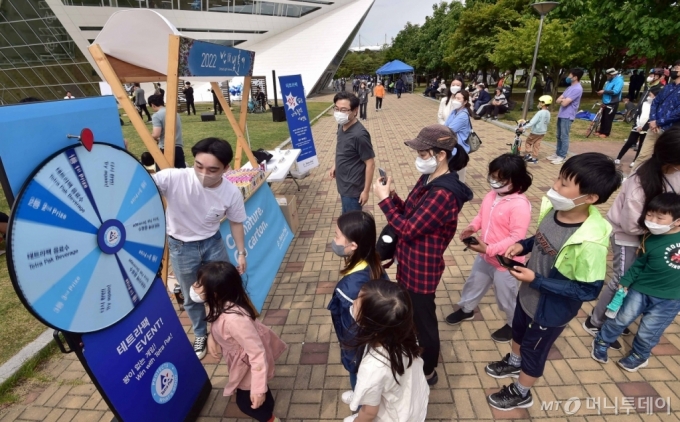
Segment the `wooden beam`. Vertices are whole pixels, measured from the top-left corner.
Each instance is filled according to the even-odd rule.
[[[158,147],[156,141],[152,138],[148,128],[132,103],[107,57],[98,44],[93,44],[88,48],[107,83],[111,86],[112,91],[117,100],[127,114],[129,119],[158,166],[162,169],[170,167],[168,163]]]
[[[239,122],[239,126],[242,133],[246,134],[246,121],[248,113],[248,101],[250,90],[252,76],[246,76],[244,80],[241,98],[241,108]],[[236,152],[235,157],[235,161],[240,165],[242,157],[242,149],[240,144],[237,144]]]
[[[165,80],[165,76],[158,72],[131,64],[111,56],[106,55],[107,58],[117,76],[120,80],[127,79],[134,79],[134,82],[149,82],[151,77],[153,81],[160,81]]]
[[[169,35],[167,83],[166,98],[165,139],[164,154],[166,159],[171,166],[174,167],[175,159],[175,146],[176,126],[178,117],[177,112],[178,87],[179,79],[178,75],[179,61],[179,53],[180,37],[176,35]]]
[[[252,153],[243,133],[230,108],[217,82],[212,82],[211,86],[224,110],[225,114],[237,137],[237,148],[239,144],[248,158],[253,168],[257,168],[257,161]],[[241,165],[240,161],[236,161],[234,167],[235,169],[239,169]]]

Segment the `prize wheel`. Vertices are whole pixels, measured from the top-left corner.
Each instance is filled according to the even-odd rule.
[[[155,183],[143,166],[132,156],[122,149],[108,144],[94,144],[90,152],[80,145],[69,147],[56,153],[41,164],[27,180],[15,201],[9,223],[7,259],[10,276],[20,299],[34,315],[47,325],[60,330],[78,333],[92,332],[111,326],[132,311],[146,294],[160,269],[165,243],[165,221],[163,203]]]

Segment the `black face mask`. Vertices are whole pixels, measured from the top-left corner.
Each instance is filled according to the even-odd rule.
[[[671,71],[670,72],[670,78],[673,79],[677,79],[679,75],[680,72],[678,71],[673,70]]]

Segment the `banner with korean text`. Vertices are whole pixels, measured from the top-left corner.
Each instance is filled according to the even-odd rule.
[[[309,118],[301,75],[279,76],[279,80],[282,95],[285,101],[285,111],[293,148],[302,150],[297,162],[298,170],[303,173],[319,166],[319,163],[316,151]]]

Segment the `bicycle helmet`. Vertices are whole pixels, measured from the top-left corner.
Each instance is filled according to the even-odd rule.
[[[549,95],[544,95],[539,98],[539,102],[542,102],[547,105],[551,105],[553,101],[552,97]]]

